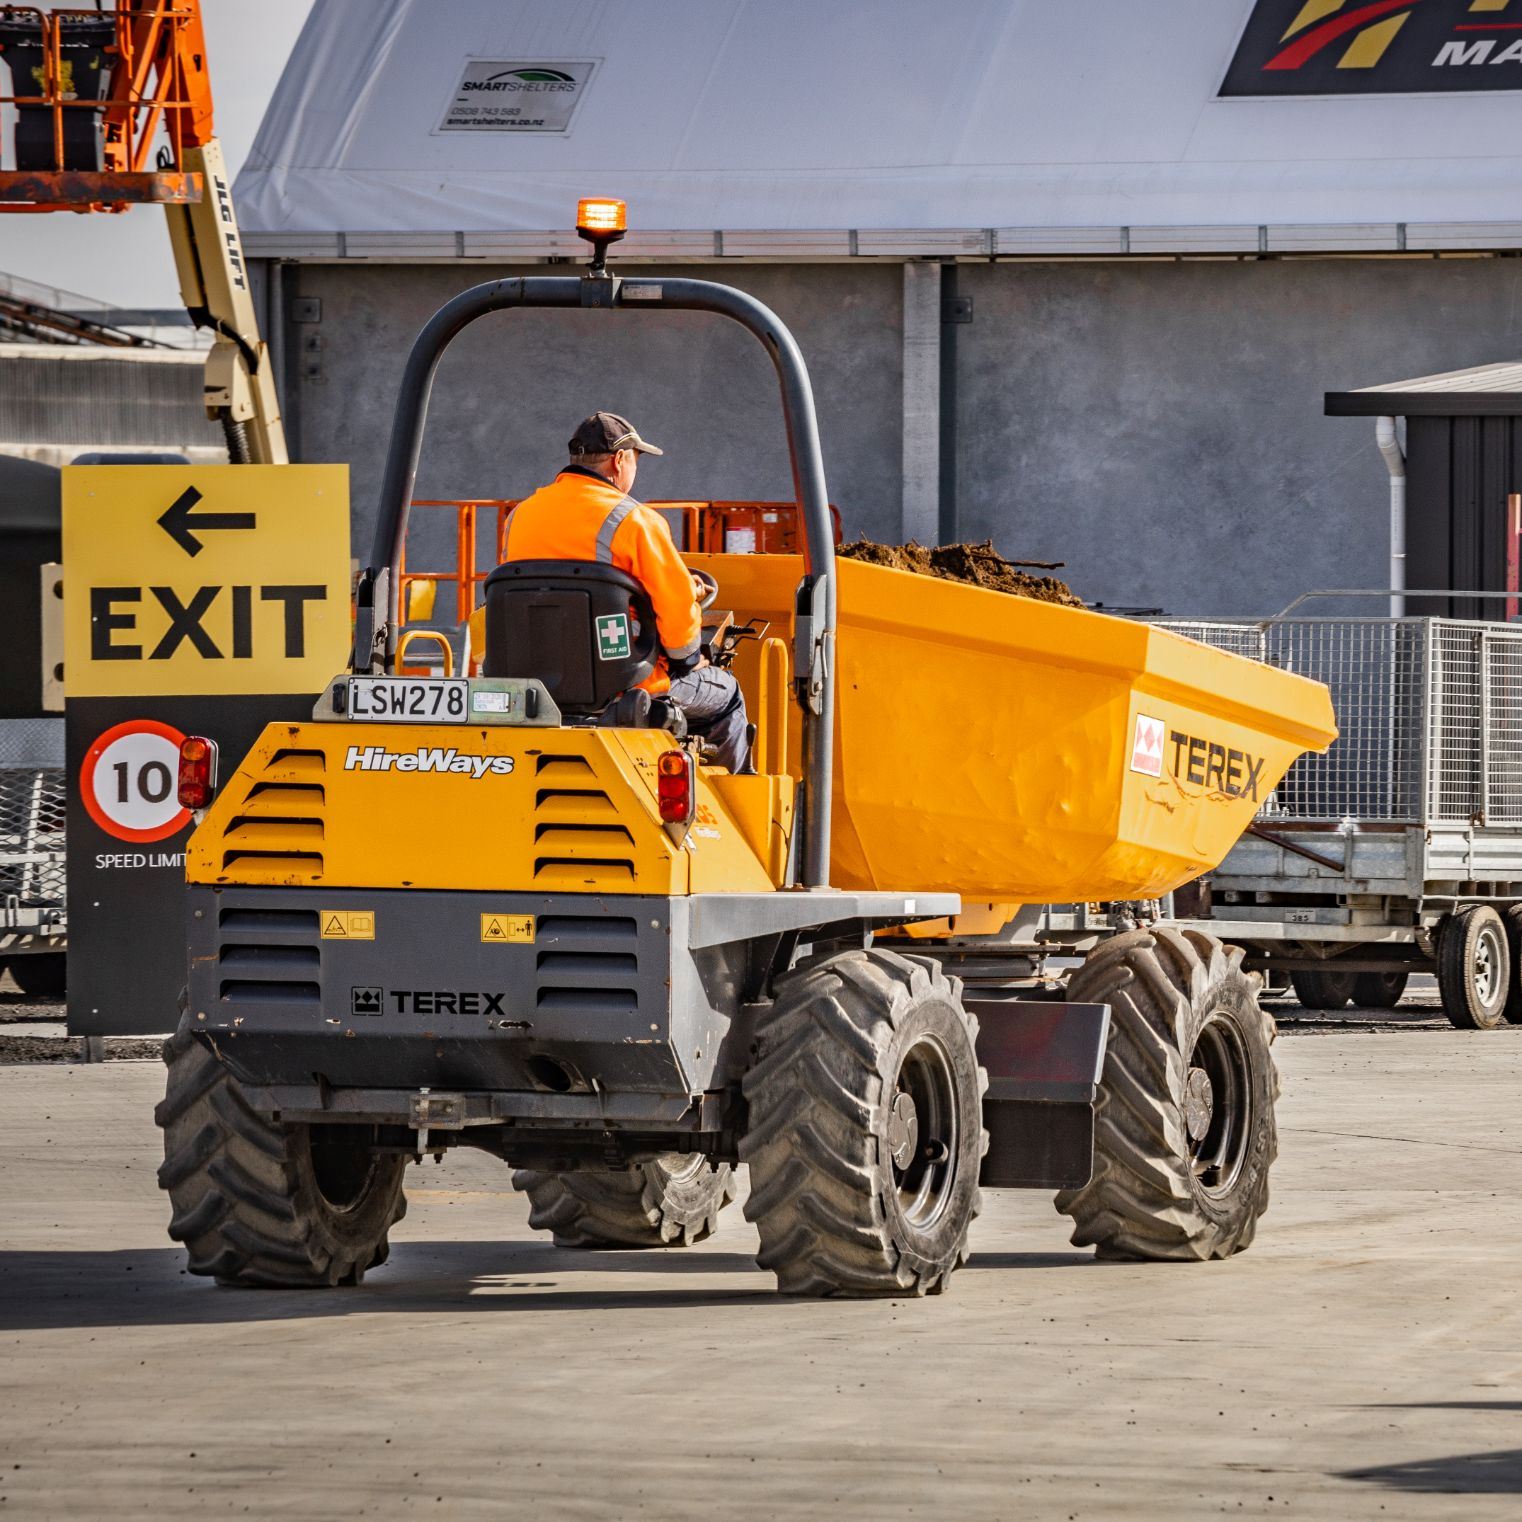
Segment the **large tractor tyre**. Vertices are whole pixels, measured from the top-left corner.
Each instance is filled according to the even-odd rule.
[[[1503,922],[1506,930],[1510,964],[1510,974],[1507,997],[1504,1009],[1504,1018],[1509,1023],[1522,1024],[1522,904],[1510,905],[1503,913]]]
[[[1357,999],[1356,989],[1359,975],[1352,972],[1328,969],[1290,972],[1290,981],[1299,1002],[1306,1009],[1329,1011],[1340,1010]]]
[[[574,1171],[565,1173],[523,1169],[512,1173],[512,1186],[530,1196],[529,1226],[552,1232],[556,1247],[582,1249],[684,1247],[707,1238],[716,1229],[718,1213],[736,1197],[731,1166],[697,1155],[671,1154],[618,1171]]]
[[[961,985],[929,960],[876,950],[839,953],[789,976],[756,1034],[752,1065],[743,1081],[749,1121],[738,1151],[750,1170],[750,1192],[743,1211],[760,1232],[759,1266],[774,1272],[782,1293],[818,1296],[908,1296],[940,1291],[968,1255],[968,1232],[982,1205],[978,1177],[987,1142],[980,1111],[988,1080],[976,1057],[977,1021],[961,1006]]]
[[[1241,964],[1242,953],[1203,933],[1158,927],[1120,935],[1096,948],[1069,984],[1069,1001],[1107,1003],[1112,1020],[1096,1111],[1094,1176],[1084,1188],[1058,1193],[1055,1206],[1074,1221],[1073,1245],[1094,1245],[1101,1259],[1198,1261],[1224,1258],[1249,1246],[1268,1201],[1268,1175],[1278,1150],[1274,1107],[1280,1087],[1270,1047],[1276,1031]]]
[[[369,1127],[273,1123],[254,1112],[228,1068],[182,1027],[163,1047],[168,1073],[166,1096],[154,1114],[165,1135],[165,1159],[157,1178],[172,1200],[171,1237],[187,1247],[189,1272],[229,1284],[278,1287],[319,1287],[358,1284],[366,1270],[386,1261],[389,1228],[404,1215],[403,1175],[406,1158],[371,1152]]]
[[[1476,905],[1459,911],[1442,921],[1437,948],[1437,980],[1444,1013],[1455,1028],[1467,1030],[1490,1030],[1504,1025],[1511,980],[1511,961],[1506,926],[1498,912],[1488,905]]]
[[[35,998],[62,998],[66,992],[66,955],[63,951],[17,955],[9,959],[8,969],[22,994]]]
[[[1398,1005],[1408,983],[1409,974],[1404,971],[1387,972],[1368,972],[1356,974],[1354,978],[1353,1003],[1358,1007],[1383,1010],[1394,1010]]]

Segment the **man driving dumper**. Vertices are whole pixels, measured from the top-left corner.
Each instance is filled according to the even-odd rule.
[[[719,763],[735,773],[748,765],[748,725],[743,696],[732,672],[712,666],[701,652],[701,618],[696,581],[678,553],[665,517],[631,497],[640,454],[662,455],[663,451],[643,440],[626,417],[600,410],[583,420],[569,442],[570,461],[553,482],[521,501],[510,516],[505,551],[505,560],[582,560],[606,563],[638,580],[653,605],[662,654],[655,672],[640,685],[653,694],[667,694],[685,713],[689,731],[707,740],[716,750]]]

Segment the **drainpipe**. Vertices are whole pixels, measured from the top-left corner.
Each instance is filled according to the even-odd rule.
[[[1376,441],[1390,475],[1390,617],[1405,616],[1406,558],[1406,463],[1397,434],[1396,419],[1390,415],[1377,418]]]
[[[940,420],[938,497],[939,501],[939,544],[959,543],[961,537],[958,490],[957,324],[964,319],[960,312],[958,286],[958,266],[953,259],[941,264],[941,307],[939,397]]]

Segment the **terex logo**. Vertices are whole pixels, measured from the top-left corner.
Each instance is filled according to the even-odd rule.
[[[429,1015],[451,1014],[505,1016],[501,1005],[506,993],[444,990],[394,990],[390,995],[398,1014]]]
[[[1246,752],[1171,729],[1168,737],[1171,750],[1171,772],[1175,779],[1206,788],[1233,797],[1244,797],[1259,801],[1259,787],[1264,761]]]
[[[475,781],[487,775],[508,775],[513,771],[515,762],[513,757],[495,757],[467,754],[450,747],[420,747],[413,751],[393,752],[380,745],[349,745],[343,766],[347,770],[452,773],[470,776]]]
[[[1390,94],[1522,89],[1522,0],[1257,0],[1220,91],[1221,96]]]

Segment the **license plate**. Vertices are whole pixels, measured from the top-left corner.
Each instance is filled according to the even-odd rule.
[[[469,682],[464,678],[401,678],[351,677],[348,683],[347,717],[352,720],[371,722],[458,723],[467,722]]]

